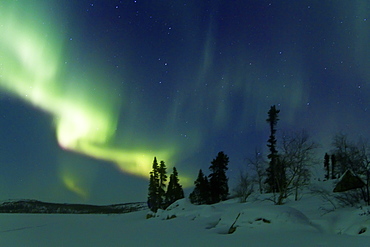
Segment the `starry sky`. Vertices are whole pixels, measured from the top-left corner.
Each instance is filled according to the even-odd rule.
[[[149,173],[154,156],[165,161],[170,171],[173,166],[177,167],[182,185],[191,186],[200,167],[207,173],[211,161],[219,151],[224,151],[230,158],[228,175],[231,183],[256,148],[265,150],[268,137],[267,112],[272,104],[281,110],[277,134],[305,129],[320,146],[318,157],[330,149],[331,137],[340,131],[354,137],[370,137],[369,121],[370,85],[370,2],[361,0],[279,1],[222,0],[210,1],[176,0],[80,1],[19,0],[0,2],[0,200],[28,198],[57,202],[77,202],[103,204],[146,200]]]

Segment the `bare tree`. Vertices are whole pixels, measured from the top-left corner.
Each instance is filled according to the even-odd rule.
[[[284,135],[282,139],[282,149],[281,153],[280,160],[285,168],[287,181],[282,191],[280,192],[277,204],[282,204],[283,199],[287,197],[289,193],[293,192],[295,197],[295,201],[299,199],[299,192],[301,188],[309,183],[311,173],[309,168],[314,162],[314,151],[318,146],[316,143],[309,140],[309,134],[303,130],[289,135]]]
[[[258,183],[260,195],[261,194],[263,193],[263,187],[264,181],[266,174],[266,162],[263,158],[262,152],[256,148],[253,156],[249,158],[247,158],[248,166],[250,166],[254,171],[256,175],[255,178],[256,182]]]
[[[364,181],[365,185],[361,190],[361,193],[350,193],[351,197],[345,197],[351,199],[351,201],[358,202],[359,198],[363,199],[367,205],[370,205],[370,145],[369,140],[360,139],[356,142],[352,141],[344,134],[341,133],[334,136],[332,144],[334,148],[334,151],[339,168],[337,172],[341,175],[347,170],[350,169],[356,176],[360,177]],[[357,195],[357,197],[353,195]]]
[[[359,189],[352,189],[354,190],[350,190],[336,194],[335,195],[335,199],[337,200],[340,207],[349,207],[347,206],[353,207],[360,204],[362,199],[362,191]]]
[[[370,145],[369,140],[361,139],[358,142],[357,147],[358,149],[357,162],[359,162],[356,176],[357,175],[363,179],[365,183],[365,187],[361,189],[363,200],[367,203],[365,204],[370,205],[370,192],[369,188],[370,184]]]
[[[310,188],[311,192],[311,194],[318,195],[327,202],[331,204],[330,208],[321,206],[320,209],[325,211],[325,213],[328,213],[333,211],[336,209],[337,209],[336,201],[333,199],[336,199],[331,191],[329,191],[323,188],[318,187],[314,185]]]
[[[240,171],[239,174],[238,180],[235,188],[234,189],[235,194],[240,200],[241,203],[246,202],[247,198],[252,194],[254,185],[253,180],[249,175],[248,172],[246,172]]]
[[[356,174],[360,173],[363,168],[362,164],[364,157],[364,151],[366,150],[361,150],[361,146],[364,144],[362,140],[359,140],[358,143],[352,141],[348,138],[346,134],[339,133],[334,136],[332,143],[333,148],[334,146],[333,154],[335,155],[337,166],[335,173],[340,176],[344,174],[348,168],[350,169]]]

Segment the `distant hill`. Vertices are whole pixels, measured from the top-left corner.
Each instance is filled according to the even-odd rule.
[[[147,206],[145,202],[126,203],[100,206],[98,205],[78,204],[56,203],[51,203],[34,200],[19,200],[15,201],[7,201],[0,204],[0,213],[25,213],[48,214],[120,214],[143,210],[147,210]]]

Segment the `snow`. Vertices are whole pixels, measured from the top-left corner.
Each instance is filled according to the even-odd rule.
[[[349,207],[332,210],[325,209],[323,198],[317,195],[307,194],[298,202],[288,200],[286,204],[280,206],[274,205],[272,201],[260,196],[250,197],[246,203],[239,203],[237,199],[233,199],[213,205],[193,205],[186,199],[179,200],[173,204],[166,210],[159,211],[154,217],[146,219],[149,212],[145,210],[131,213],[115,215],[91,215],[9,214],[0,214],[0,246],[285,246],[369,246],[370,240],[370,215],[366,214],[368,208]],[[230,228],[234,222],[235,232],[228,234]],[[366,229],[365,233],[359,234],[362,229]]]

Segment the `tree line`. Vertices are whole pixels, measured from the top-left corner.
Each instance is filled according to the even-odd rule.
[[[211,204],[226,200],[228,195],[229,195],[228,178],[226,175],[226,171],[228,170],[229,157],[221,151],[218,154],[216,158],[211,162],[211,166],[209,168],[211,172],[208,177],[207,177],[200,168],[198,176],[194,183],[195,185],[194,191],[190,193],[189,198],[192,204]]]
[[[226,173],[229,160],[228,156],[222,152],[219,152],[216,158],[211,163],[210,169],[211,173],[207,178],[200,169],[198,177],[194,182],[195,186],[194,190],[190,193],[189,198],[193,204],[209,204],[216,203],[223,200],[226,200],[229,193],[228,180]],[[159,165],[155,156],[150,174],[147,203],[152,212],[156,212],[160,209],[165,209],[174,202],[184,197],[184,193],[179,181],[177,169],[173,166],[173,172],[170,177],[166,192],[166,186],[165,182],[167,181],[166,168],[165,162],[161,161]]]
[[[148,206],[153,212],[157,212],[158,209],[164,209],[177,200],[184,198],[184,194],[182,186],[179,182],[178,173],[176,167],[173,167],[173,171],[171,175],[170,174],[170,179],[167,188],[167,192],[166,189],[167,174],[166,169],[167,169],[164,161],[160,161],[159,165],[155,156],[154,158],[152,168],[150,175],[148,193],[148,201],[147,199]]]
[[[320,163],[316,159],[315,152],[319,145],[315,142],[311,141],[307,132],[303,130],[299,132],[287,133],[283,133],[280,142],[277,141],[276,134],[276,127],[279,120],[279,111],[275,105],[270,108],[266,122],[269,124],[270,134],[267,144],[269,152],[267,156],[268,162],[265,161],[260,151],[256,151],[253,157],[248,159],[248,163],[253,169],[255,173],[255,179],[250,179],[246,176],[241,176],[238,186],[244,188],[240,196],[244,196],[250,194],[250,190],[244,189],[252,184],[258,184],[260,193],[273,193],[272,200],[278,205],[283,204],[286,198],[290,195],[294,195],[294,200],[299,200],[301,189],[309,184],[312,174],[312,166]],[[352,175],[346,182],[344,194],[339,194],[335,197],[349,204],[362,201],[370,206],[370,144],[368,140],[360,139],[356,142],[350,140],[346,134],[338,133],[332,138],[332,150],[324,155],[323,163],[324,175],[324,180],[344,178],[343,177],[348,170]],[[267,162],[267,168],[264,166]]]
[[[315,154],[318,144],[312,141],[306,131],[284,133],[279,142],[276,135],[280,111],[273,104],[267,113],[267,121],[270,133],[267,143],[268,150],[267,161],[261,151],[256,149],[253,155],[248,159],[249,171],[240,171],[238,180],[234,190],[234,194],[244,203],[257,184],[259,193],[271,193],[273,202],[279,205],[283,204],[288,196],[293,195],[295,200],[300,200],[302,189],[309,184],[311,178],[312,166],[318,164]],[[370,205],[370,146],[368,141],[360,140],[356,142],[351,142],[345,134],[338,134],[334,136],[332,144],[333,148],[330,152],[325,153],[323,168],[325,172],[324,180],[337,179],[349,169],[357,177],[364,180],[364,185],[355,192],[351,191],[356,200],[361,200]],[[189,197],[192,204],[213,204],[227,199],[229,194],[228,178],[225,173],[228,169],[229,157],[223,152],[219,152],[209,167],[210,173],[207,177],[201,168],[194,183],[194,188]],[[167,176],[165,162],[161,161],[159,165],[154,157],[153,169],[150,173],[148,200],[148,206],[154,213],[159,209],[164,209],[173,202],[184,197],[183,187],[179,184],[178,174],[175,166],[165,193]],[[255,176],[250,176],[252,170]]]

